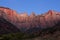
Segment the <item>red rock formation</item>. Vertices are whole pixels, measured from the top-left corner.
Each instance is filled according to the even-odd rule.
[[[55,25],[55,22],[56,24],[59,19],[60,21],[60,16],[59,12],[54,11],[50,10],[47,12],[45,13],[47,14],[37,15],[37,16],[33,13],[29,16],[25,13],[21,14],[17,14],[17,12],[11,9],[3,7],[0,7],[0,10],[4,11],[6,13],[3,13],[2,17],[3,15],[3,19],[4,18],[15,25],[19,28],[26,28],[27,29],[35,27],[39,27],[44,28],[51,27]]]
[[[2,13],[6,13],[2,11],[0,11],[0,15],[1,13],[0,18],[0,35],[3,34],[13,33],[20,32],[20,31],[15,25],[8,21],[4,18],[3,19]]]

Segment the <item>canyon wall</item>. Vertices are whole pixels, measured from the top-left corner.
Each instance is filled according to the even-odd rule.
[[[4,13],[0,13],[0,17],[1,16],[5,19],[13,24],[18,28],[22,30],[23,28],[24,31],[29,29],[32,28],[36,27],[39,28],[46,28],[54,26],[56,24],[57,24],[58,21],[60,21],[60,12],[55,12],[57,11],[50,10],[44,14],[38,15],[34,15],[36,14],[32,12],[32,14],[28,16],[28,14],[26,13],[22,13],[18,14],[16,11],[9,8],[4,7],[0,7],[0,11],[6,12]]]

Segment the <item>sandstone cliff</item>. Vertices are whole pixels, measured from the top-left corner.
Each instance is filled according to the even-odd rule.
[[[29,29],[37,27],[38,28],[47,28],[55,26],[55,24],[57,24],[59,20],[60,22],[60,13],[52,10],[50,10],[44,14],[39,15],[35,15],[33,12],[29,17],[26,13],[20,14],[19,14],[14,10],[4,7],[0,7],[0,10],[6,13],[0,13],[0,17],[1,16],[6,19],[6,20],[10,22],[16,26],[18,27],[16,28],[20,28],[18,29],[25,31]]]

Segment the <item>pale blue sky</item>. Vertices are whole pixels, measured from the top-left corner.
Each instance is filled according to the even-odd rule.
[[[12,9],[17,11],[19,13],[23,12],[27,12],[29,14],[32,12],[36,12],[34,13],[39,14],[47,12],[49,10],[51,10],[60,11],[60,0],[0,0],[0,6],[4,6]]]

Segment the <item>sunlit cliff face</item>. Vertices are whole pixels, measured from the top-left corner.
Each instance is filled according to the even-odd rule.
[[[60,19],[60,13],[52,10],[50,10],[44,14],[39,15],[35,15],[35,13],[32,13],[29,17],[27,13],[21,13],[19,14],[14,10],[8,8],[2,7],[0,7],[0,10],[6,13],[3,13],[2,17],[15,25],[20,29],[23,28],[29,29],[30,28],[38,27],[45,28],[54,26],[56,22],[57,23]],[[2,13],[1,12],[1,14],[2,14]]]
[[[24,14],[20,14],[20,16],[25,17],[29,16],[25,13]]]

